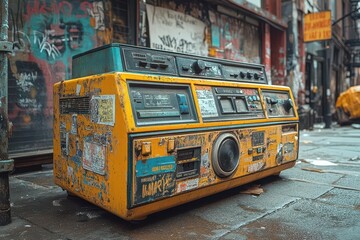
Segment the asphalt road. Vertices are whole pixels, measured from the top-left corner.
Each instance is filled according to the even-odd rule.
[[[300,151],[299,160],[294,168],[282,172],[279,177],[271,177],[234,189],[152,215],[142,222],[129,223],[78,198],[68,198],[66,193],[53,184],[51,165],[45,165],[42,170],[12,175],[10,179],[12,214],[12,223],[6,226],[0,227],[0,239],[103,239],[243,239],[360,239],[360,129],[335,126],[331,129],[316,128],[312,131],[302,131],[300,138]],[[258,194],[245,194],[246,189]]]

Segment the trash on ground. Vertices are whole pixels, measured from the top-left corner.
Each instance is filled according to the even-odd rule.
[[[312,159],[301,159],[302,162],[307,163],[314,165],[321,166],[334,166],[339,165],[332,162],[326,160]]]
[[[321,169],[314,168],[308,167],[304,167],[300,169],[302,170],[309,171],[313,172],[324,173],[325,171]]]
[[[360,129],[360,124],[352,124],[351,126],[356,129]]]
[[[259,186],[261,185],[252,185],[254,186],[250,186],[249,188],[242,191],[239,193],[253,195],[257,195],[257,196],[263,193],[265,191]]]

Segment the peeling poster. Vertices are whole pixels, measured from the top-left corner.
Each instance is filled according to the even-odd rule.
[[[103,175],[105,174],[105,170],[106,152],[106,146],[97,143],[89,142],[85,140],[84,143],[83,165],[83,168],[90,171]]]
[[[90,105],[90,109],[91,121],[100,124],[109,125],[114,126],[115,118],[115,95],[101,95],[99,96],[94,96],[91,98]]]

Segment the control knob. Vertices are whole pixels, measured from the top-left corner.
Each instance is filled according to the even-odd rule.
[[[245,77],[245,73],[242,71],[240,71],[240,77],[243,78]]]
[[[254,73],[254,79],[256,80],[260,79],[258,78],[260,77],[258,73]]]
[[[200,73],[201,72],[206,68],[205,66],[205,62],[202,60],[196,60],[193,64],[194,69],[196,73]]]
[[[252,74],[249,72],[248,71],[246,75],[248,79],[251,79],[252,78]]]
[[[283,106],[287,113],[288,112],[289,112],[292,107],[293,109],[293,103],[291,99],[287,99],[289,100],[285,100],[283,103]]]

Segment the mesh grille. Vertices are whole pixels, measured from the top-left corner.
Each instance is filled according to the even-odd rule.
[[[59,102],[60,108],[60,114],[88,114],[90,113],[89,106],[90,102],[90,98],[88,97],[70,97],[68,98],[61,98]]]

